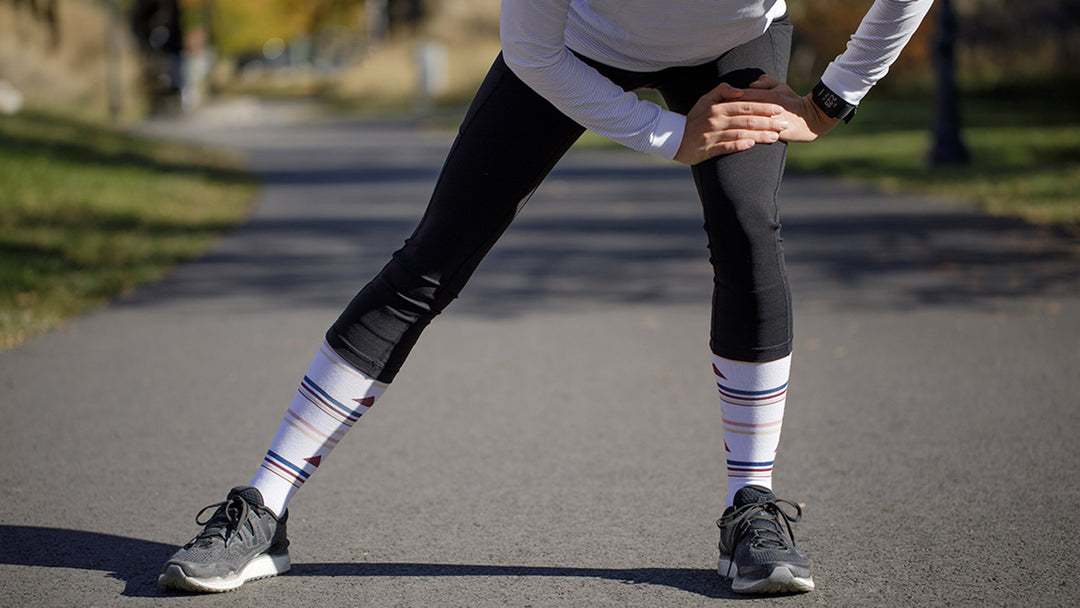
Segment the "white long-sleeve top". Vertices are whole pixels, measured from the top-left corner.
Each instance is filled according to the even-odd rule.
[[[772,22],[788,12],[784,0],[502,0],[500,28],[504,59],[517,76],[579,124],[628,147],[672,159],[679,149],[686,118],[623,90],[573,54],[571,50],[605,64],[632,71],[653,71],[675,66],[699,65],[763,34]],[[827,87],[854,105],[885,75],[931,6],[933,0],[876,0],[844,50],[827,68],[821,78]]]

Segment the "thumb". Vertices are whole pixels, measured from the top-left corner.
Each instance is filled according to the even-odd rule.
[[[761,89],[771,89],[784,84],[780,81],[772,77],[767,74],[763,74],[754,82],[750,84],[750,88]]]
[[[712,90],[705,94],[702,98],[712,102],[717,103],[738,98],[743,95],[742,89],[737,88],[725,82],[722,82]]]

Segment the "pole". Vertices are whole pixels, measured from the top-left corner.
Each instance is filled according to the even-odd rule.
[[[969,160],[968,151],[961,138],[961,126],[958,89],[956,84],[955,65],[955,45],[957,21],[950,0],[939,0],[936,6],[938,25],[934,46],[934,62],[936,82],[936,112],[935,139],[930,161],[932,166],[966,164]]]

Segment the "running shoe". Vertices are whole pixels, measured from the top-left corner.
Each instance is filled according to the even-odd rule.
[[[203,592],[221,592],[236,589],[248,581],[269,577],[286,572],[290,567],[286,529],[287,512],[279,519],[264,504],[261,493],[255,487],[236,487],[230,491],[225,501],[204,507],[196,516],[196,524],[204,526],[201,533],[177,551],[165,565],[158,579],[160,585],[188,591]],[[213,513],[205,522],[202,516],[212,509]]]
[[[731,580],[733,592],[748,594],[774,594],[808,592],[815,587],[811,577],[811,561],[797,550],[792,533],[791,523],[800,521],[802,514],[801,506],[778,498],[769,489],[758,486],[748,486],[739,490],[734,497],[734,506],[728,508],[717,522],[720,532],[718,572],[722,578]],[[794,516],[783,509],[782,504],[795,508]]]

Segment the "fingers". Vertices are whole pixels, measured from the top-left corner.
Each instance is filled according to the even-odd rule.
[[[758,144],[770,144],[779,141],[779,133],[772,131],[729,131],[724,134],[725,139],[715,140],[705,147],[702,159],[746,150]]]
[[[744,95],[740,98],[738,103],[769,103],[779,105],[789,110],[795,105],[799,104],[799,96],[792,91],[787,85],[781,83],[775,87],[771,88],[750,88],[744,90]]]
[[[742,142],[763,143],[773,143],[779,140],[779,132],[770,130],[731,130],[721,133],[715,141],[711,142],[709,147],[723,146],[727,144]]]
[[[767,74],[763,74],[754,82],[749,85],[749,88],[760,89],[771,89],[784,84],[784,83],[772,77]]]
[[[757,143],[752,139],[739,139],[729,142],[720,142],[706,150],[705,159],[721,155],[744,151],[753,147]],[[772,143],[770,142],[761,142],[764,143]]]
[[[757,144],[768,144],[778,142],[789,127],[785,106],[773,102],[781,100],[774,93],[761,90],[739,89],[722,82],[699,100],[687,115],[687,122],[680,148],[675,157],[678,161],[692,165],[714,156],[747,150]],[[748,99],[752,94],[756,99]]]
[[[705,131],[707,138],[713,142],[737,142],[772,143],[778,141],[780,132],[788,128],[788,121],[779,118],[782,108],[768,104],[751,104],[729,103],[713,106],[713,111]]]
[[[730,116],[719,118],[715,117],[711,125],[716,132],[727,131],[764,131],[777,133],[789,127],[787,120],[777,117],[766,117],[755,114],[751,115]]]
[[[772,103],[750,102],[728,102],[726,103],[719,103],[712,106],[711,111],[714,118],[719,117],[728,117],[732,118],[742,116],[772,117],[781,114],[784,110],[782,106]]]
[[[744,95],[745,89],[735,87],[726,82],[722,82],[713,89],[701,97],[710,101],[716,103],[738,99]],[[786,84],[772,77],[767,74],[763,74],[756,80],[750,84],[748,88],[755,89],[772,89]]]
[[[711,91],[702,96],[702,98],[714,103],[718,103],[731,100],[736,99],[742,96],[743,90],[735,87],[726,82],[722,82]]]
[[[704,134],[704,144],[701,150],[705,158],[745,150],[757,144],[769,144],[777,142],[780,138],[780,133],[788,127],[788,123],[782,120],[753,115],[724,117],[713,120],[710,131]]]

